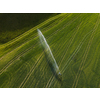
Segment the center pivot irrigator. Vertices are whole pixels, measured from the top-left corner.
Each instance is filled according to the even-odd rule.
[[[52,68],[55,75],[58,79],[59,80],[61,81],[62,80],[62,76],[60,72],[59,68],[54,57],[48,44],[45,38],[42,33],[39,29],[37,29],[39,38],[42,46],[45,52],[46,57],[51,68]]]

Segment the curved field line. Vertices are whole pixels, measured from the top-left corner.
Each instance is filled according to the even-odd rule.
[[[47,83],[48,84],[44,87],[47,88],[48,86],[50,81],[53,77],[53,73],[52,75]],[[60,45],[62,46],[57,49],[61,48],[60,49],[63,47],[66,42],[66,40],[63,44],[63,45]],[[60,53],[58,52],[61,50],[58,50],[55,55]]]
[[[74,35],[69,41],[69,44],[65,54],[64,53],[64,57],[63,57],[59,66],[59,68],[67,52],[73,41],[78,31],[80,26],[82,23],[82,22],[76,27],[78,27],[77,30]],[[52,78],[52,79],[48,87],[50,87],[52,82],[54,78]],[[54,77],[56,76],[52,76]]]
[[[16,59],[18,58],[18,56],[20,57],[21,56],[23,55],[23,52],[21,52],[19,55],[16,56],[16,57],[7,64],[7,66],[10,66],[13,62]],[[1,74],[9,67],[7,67],[4,69],[4,71],[2,70],[2,73]],[[26,50],[28,52],[31,48],[29,48]],[[33,49],[33,46],[32,46]],[[26,52],[25,52],[26,53]],[[19,56],[20,55],[20,56]]]
[[[0,59],[1,60],[7,55],[14,51],[16,49],[25,44],[31,40],[37,37],[36,35],[35,37],[23,43],[12,50],[4,55],[4,57],[3,55]]]
[[[77,19],[80,15],[74,18],[74,19],[69,22],[68,21],[68,25],[64,25],[62,29],[63,29],[70,24]],[[49,80],[50,82],[52,75],[47,83],[46,87],[47,89],[47,86],[49,82]],[[59,29],[58,28],[58,30],[59,30]],[[52,81],[53,81],[53,80],[52,79]]]
[[[7,88],[7,84],[11,83],[8,80],[11,80],[10,75],[11,75],[11,73],[6,73],[7,76],[8,76],[8,79],[0,87],[0,88],[4,88],[4,85],[6,83],[6,87],[5,88]],[[7,81],[8,81],[8,82]],[[6,82],[7,82],[7,83]]]
[[[49,81],[52,79],[50,78]],[[48,86],[46,85],[46,87]],[[51,85],[49,85],[50,87]],[[66,26],[64,27],[65,28]],[[53,80],[51,81],[52,82]],[[71,39],[69,41],[70,41]],[[51,76],[51,77],[53,77]],[[50,83],[50,84],[52,84]],[[76,18],[77,19],[77,18]],[[75,19],[74,20],[75,20]],[[68,49],[67,49],[68,50]],[[53,78],[54,79],[54,78]],[[48,84],[48,83],[47,83]]]
[[[46,87],[44,88],[47,88],[49,84],[50,80],[52,80],[52,79],[54,75],[52,73],[52,75],[47,83]],[[67,40],[66,40],[60,48],[61,49],[63,47]],[[58,52],[61,50],[58,50],[55,55],[60,53]]]
[[[59,30],[60,31],[66,27],[66,26],[70,24],[70,23],[67,23],[67,25],[66,24],[62,27],[64,28],[59,29],[54,32],[53,33],[52,35],[56,34]],[[78,18],[79,17],[75,17],[75,19],[71,21],[71,24],[74,20]],[[27,81],[29,79],[28,77]],[[32,69],[31,68],[31,70],[32,70]],[[29,76],[30,78],[30,75]],[[26,78],[25,77],[25,79],[26,79]],[[25,81],[25,83],[26,83],[26,82]],[[19,85],[19,87],[20,87],[20,86]]]
[[[21,52],[20,54],[15,57],[10,61],[9,61],[7,65],[3,67],[4,68],[0,71],[0,75],[11,65],[14,61],[15,60],[19,57],[20,57],[25,53],[27,52],[22,53],[24,52]],[[66,23],[63,27],[63,28],[57,30],[51,34],[48,38],[55,34],[59,31],[60,31],[70,24],[71,23],[79,17],[74,17],[76,18],[69,23],[68,22],[66,26]],[[31,47],[26,50],[27,51],[31,50],[33,47],[32,45]],[[38,43],[34,44],[37,45],[37,44]],[[30,40],[29,39],[29,41],[30,41]],[[27,40],[27,42],[28,42],[28,41]],[[25,43],[26,43],[26,42],[25,41]],[[4,70],[4,71],[3,72],[3,70]]]
[[[69,47],[68,47],[69,45],[71,45],[71,42],[74,38],[73,37],[75,37],[76,34],[76,32],[73,33],[73,34],[71,35],[71,38],[68,41],[67,40],[63,43],[63,45],[60,46],[60,49],[58,50],[58,52],[55,53],[58,55],[59,52],[60,52],[60,50],[64,47],[65,44],[68,42],[68,46],[67,46],[64,48],[66,50],[67,47],[67,50],[68,50]],[[64,54],[65,52],[64,51],[62,55],[64,59],[64,56],[67,54]],[[58,65],[60,66],[58,61]],[[77,29],[78,26],[75,29]],[[73,35],[74,34],[74,36]],[[75,33],[75,34],[74,33]],[[64,37],[64,36],[63,36]],[[73,37],[72,36],[73,36]],[[67,52],[67,51],[66,51]],[[61,59],[62,59],[62,58]],[[62,62],[62,61],[61,61]]]
[[[69,44],[72,38],[72,36],[71,39],[70,39],[67,41],[67,39],[65,39],[65,42],[63,42],[63,44],[57,48],[58,49],[57,52],[55,53],[55,55],[58,55],[61,49],[65,46],[66,43],[68,42]],[[65,36],[63,35],[60,39]],[[65,50],[68,46],[65,47]],[[59,62],[58,62],[58,65],[59,65]],[[64,54],[62,56],[65,55]],[[64,52],[63,52],[64,53]]]
[[[53,77],[53,73],[46,85],[45,88],[47,88],[50,82]]]
[[[55,30],[57,31],[53,32],[53,35],[57,33],[57,32],[62,30],[62,28],[59,30]],[[29,79],[28,77],[27,81]],[[21,86],[22,85],[18,86],[21,87]],[[49,35],[49,37],[50,37],[50,36]],[[31,68],[31,70],[32,70],[32,69]],[[26,77],[27,77],[27,76],[26,75]],[[26,78],[25,77],[25,79],[26,79]],[[23,85],[23,82],[22,83]],[[26,82],[25,81],[25,83],[26,83]]]
[[[38,35],[37,34],[32,37],[31,38],[31,39],[23,43],[9,52],[0,58],[0,60],[13,51],[19,47],[23,45],[33,39],[37,37]],[[44,32],[48,30],[48,29],[44,30],[42,31]],[[59,24],[60,19],[58,22]],[[50,26],[49,28],[51,28]],[[53,26],[54,26],[54,25],[53,24]],[[27,32],[27,31],[26,30],[26,32]]]
[[[82,40],[77,47],[73,53],[69,58],[67,61],[67,62],[63,68],[62,71],[63,73],[68,66],[68,62],[70,61],[71,63],[71,59],[75,57],[74,56],[78,53],[82,46],[87,37],[86,36],[92,31],[88,32],[89,33],[85,35]],[[66,65],[67,65],[67,66],[66,67]]]
[[[27,81],[33,72],[36,67],[37,67],[37,65],[41,60],[43,56],[43,51],[41,54],[34,65],[33,66],[30,71],[26,76],[20,85],[19,88],[24,86]],[[35,66],[35,67],[34,68],[34,66]]]
[[[71,39],[67,41],[69,42],[69,46],[70,45],[72,44],[70,43],[74,38],[73,37],[75,37],[76,34],[78,30],[75,32],[75,34],[73,32],[72,36],[74,34],[74,35]],[[64,45],[65,45],[66,42],[66,40],[65,43],[64,42],[61,48],[60,46],[61,49],[63,46]],[[78,24],[77,27],[75,28],[76,30],[79,26]],[[63,30],[67,25],[62,28]],[[76,17],[73,21],[78,18]],[[67,47],[65,47],[65,50],[68,46],[69,49],[68,45]],[[65,56],[67,54],[63,55]],[[58,65],[60,66],[59,63]],[[71,22],[72,24],[72,21]],[[81,23],[80,24],[81,26]],[[68,50],[68,49],[67,48],[67,50]],[[60,51],[60,50],[59,49],[59,51]],[[66,50],[66,52],[67,52],[67,51]],[[61,62],[62,62],[62,61],[61,60]],[[64,58],[64,57],[63,57],[63,58]]]
[[[79,75],[76,81],[76,85],[75,85],[76,88],[82,70],[84,66],[84,63],[85,63],[90,47],[92,43],[92,40],[93,40],[95,32],[97,28],[98,27],[99,21],[98,20],[100,19],[98,18],[97,22],[96,22],[96,25],[95,24],[94,30],[91,36],[92,39],[91,38],[88,44],[86,51],[84,54],[83,58],[84,58],[81,63],[80,66],[82,66],[82,67],[78,67],[82,69],[79,69],[80,72],[79,72]],[[94,33],[94,34],[93,33]],[[92,36],[93,35],[93,36]],[[83,63],[83,64],[82,64]]]
[[[12,43],[18,40],[19,40],[25,36],[26,36],[31,32],[32,32],[38,28],[49,22],[58,18],[66,14],[63,13],[58,15],[57,15],[53,17],[52,17],[38,25],[25,32],[21,35],[10,41],[9,42],[4,44],[3,46],[2,44],[2,47]]]
[[[82,70],[84,66],[84,64],[86,60],[90,47],[92,43],[92,41],[94,37],[95,32],[99,24],[99,20],[98,22],[100,14],[99,15],[97,21],[94,27],[94,29],[92,33],[89,41],[85,52],[82,59],[83,59],[79,67],[79,70],[78,71],[75,79],[72,87],[74,87],[75,84],[75,88],[76,88],[80,75]],[[75,83],[76,80],[76,85]],[[78,76],[78,74],[79,74],[79,75]]]
[[[19,71],[22,71],[22,73],[18,74],[18,78],[17,79],[15,78],[14,83],[9,88],[12,88],[12,87],[17,88],[17,87],[14,87],[14,84],[17,83],[18,80],[21,78],[22,75],[23,75],[24,71],[21,70],[21,68],[23,66],[23,69],[26,69],[27,68],[28,70],[30,70],[30,64],[28,62],[25,62],[23,65],[21,65],[21,67],[15,73],[18,73]],[[24,66],[24,64],[26,65]],[[27,66],[28,66],[28,67]],[[29,67],[29,68],[28,68]]]
[[[23,43],[20,45],[18,47],[14,48],[14,49],[7,53],[4,56],[1,57],[0,60],[13,51],[14,50],[21,46],[21,45],[24,45],[24,44],[37,37],[38,35],[36,34],[36,35],[34,35],[33,37],[31,37],[32,38]],[[69,15],[66,15],[66,16],[64,15],[64,18],[63,18],[59,20],[58,23],[54,24],[52,26],[50,25],[50,27],[49,28],[51,28],[56,25],[63,20],[65,17]],[[49,29],[48,28],[45,30],[43,32],[47,31]],[[26,33],[27,31],[23,33]],[[34,31],[37,30],[35,29]],[[59,17],[58,17],[59,18]],[[56,19],[55,19],[56,20]],[[52,21],[52,20],[51,21]],[[28,31],[29,31],[29,30]]]
[[[56,34],[58,32],[58,30],[55,31],[55,32],[54,31],[52,35]],[[27,80],[29,79],[30,76],[32,75],[29,75],[29,74],[26,77],[28,77],[28,79],[27,79],[25,82],[26,83]],[[62,28],[59,31],[61,31],[62,30]],[[20,89],[21,85],[19,86]],[[49,36],[50,37],[50,36]],[[32,70],[32,69],[31,69]],[[29,76],[29,77],[28,76]],[[25,78],[26,79],[26,78]]]
[[[50,81],[53,77],[53,73],[52,75],[47,83],[48,84],[44,87],[47,88],[48,86]],[[60,45],[62,46],[57,49],[61,48],[60,49],[63,47],[67,40],[62,44],[64,45]],[[58,52],[61,50],[58,50],[55,55],[60,53]]]
[[[0,75],[11,65],[14,61],[29,51],[33,48],[35,48],[33,46],[29,48],[19,54],[6,64],[2,69],[1,71],[0,69]]]
[[[77,29],[73,37],[69,40],[69,44],[65,54],[64,55],[59,66],[60,67],[62,62],[65,57],[65,55],[66,55],[68,50],[72,43],[80,27],[82,23],[82,21],[77,27]],[[63,72],[62,71],[62,73],[63,73]]]
[[[53,77],[54,80],[54,76],[53,73],[46,85],[45,88],[47,88],[49,84]],[[63,43],[63,46],[62,44],[60,48],[56,53],[56,54],[60,54],[57,52],[59,52],[61,48],[65,45],[67,40]],[[70,38],[70,40],[71,40],[71,39]]]
[[[55,77],[53,76],[49,85],[48,87],[49,89],[51,85],[54,80]]]
[[[37,87],[39,83],[40,81],[41,83],[41,79],[44,77],[44,71],[46,67],[47,67],[45,63],[44,67],[42,67],[40,71],[42,71],[43,73],[41,75],[40,80],[38,80],[36,84],[35,83],[34,88],[37,88],[35,87],[39,88]]]
[[[11,65],[14,61],[26,53],[32,49],[33,49],[33,45],[31,47],[23,51],[11,60],[1,69],[3,70],[0,70],[0,75]],[[53,33],[55,34],[59,31],[58,30]],[[47,36],[47,39],[52,36],[51,34],[48,38]],[[34,46],[34,47],[38,44],[37,42]],[[39,42],[39,44],[40,44],[40,43]]]
[[[53,27],[60,23],[61,22],[68,16],[70,15],[68,13],[65,17],[65,14],[61,19],[60,17],[59,21],[55,21],[55,22],[47,26],[46,25],[46,30],[44,26],[42,30],[44,31],[48,30]],[[42,28],[41,26],[40,29]],[[57,19],[56,18],[56,20],[57,20]]]
[[[11,51],[6,54],[0,58],[0,60],[10,53],[14,50],[28,42],[33,39],[37,37],[38,35],[35,36],[35,37],[25,42]],[[54,34],[66,27],[67,25],[65,24],[62,29],[59,29],[52,33],[52,35],[50,35],[50,37]],[[74,17],[76,18],[69,23],[68,21],[68,25],[71,23],[76,19],[78,18],[76,17]],[[48,30],[48,29],[44,31],[42,32],[44,32]],[[62,19],[61,18],[61,20],[62,20]],[[48,38],[48,37],[47,36],[47,38]]]
[[[66,51],[66,52],[63,57],[59,66],[60,67],[63,60],[67,52],[73,41],[78,31],[80,26],[81,26],[82,22],[81,22],[79,26],[77,26],[78,28],[73,37],[72,36],[72,40],[71,38],[69,42],[70,43]]]
[[[79,68],[82,68],[78,70],[80,70],[78,78],[77,78],[75,87],[75,89],[78,83],[79,78],[82,70],[84,66],[84,64],[86,60],[90,47],[92,43],[92,41],[94,37],[95,36],[93,36],[89,44],[88,43],[87,51],[84,56],[86,57],[84,59],[80,66],[83,66]]]
[[[52,77],[53,79],[53,75],[52,75],[47,83],[46,87],[47,89],[47,85],[48,86],[51,79]],[[60,48],[59,46],[60,49],[65,45],[67,40],[63,43],[63,46],[62,44]],[[58,54],[56,53],[60,54],[57,52],[61,51],[59,50],[55,53]]]
[[[71,63],[71,59],[78,53],[81,48],[83,44],[90,32],[92,32],[92,30],[86,34],[83,38],[82,40],[77,47],[73,53],[69,58],[67,61],[67,62],[61,71],[63,72],[61,73],[63,73],[68,66],[68,62],[70,61]],[[67,67],[66,66],[67,64]]]

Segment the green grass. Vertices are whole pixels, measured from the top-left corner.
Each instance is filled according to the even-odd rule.
[[[87,13],[79,14],[67,13],[69,14],[60,14],[50,18],[27,31],[21,35],[8,42],[4,44],[0,44],[0,87],[6,87],[35,88],[33,87],[41,88],[45,87],[58,88],[70,88],[74,87],[79,88],[100,88],[100,68],[99,64],[100,60],[100,38],[99,40],[100,34],[100,14],[94,13],[96,14],[89,14],[91,13],[85,14]],[[41,30],[45,37],[50,47],[62,74],[63,80],[61,84],[56,78],[55,78],[49,65],[47,62],[44,52],[39,41],[39,39],[37,33],[37,27]]]
[[[25,32],[31,28],[34,27],[47,19],[58,14],[54,13],[0,13],[0,44],[6,43],[7,42],[11,40]]]

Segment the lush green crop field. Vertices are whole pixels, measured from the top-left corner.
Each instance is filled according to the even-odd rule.
[[[46,87],[57,88],[100,88],[100,14],[94,13],[96,14],[80,14],[75,13],[73,14],[69,13],[67,14],[63,14],[55,15],[54,17],[50,18],[29,30],[28,30],[24,33],[16,38],[4,44],[0,44],[0,87],[10,88],[14,87],[19,88],[48,88]],[[62,82],[59,82],[54,75],[47,61],[43,50],[39,41],[39,38],[37,32],[37,27],[41,30],[47,41],[55,58],[60,70],[62,74]]]
[[[3,44],[9,41],[22,34],[31,28],[34,27],[47,19],[56,15],[58,14],[56,13],[0,13],[0,44]]]

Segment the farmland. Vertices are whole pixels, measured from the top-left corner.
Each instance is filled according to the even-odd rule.
[[[5,43],[0,44],[0,87],[3,88],[100,88],[100,35],[100,14],[96,13],[95,14],[87,13],[66,13],[62,14],[59,14],[47,19],[39,24],[28,30],[22,34],[21,34],[15,38]],[[47,62],[44,52],[39,41],[39,38],[37,33],[37,29],[41,30],[49,45],[56,61],[60,70],[62,74],[62,82],[59,82],[54,75],[48,63]]]

